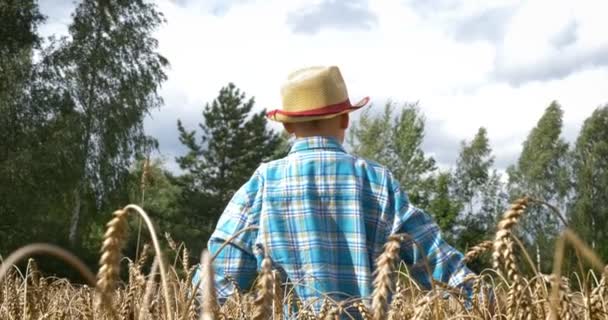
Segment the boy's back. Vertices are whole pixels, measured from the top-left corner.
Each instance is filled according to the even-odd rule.
[[[259,230],[251,230],[241,235],[220,253],[215,264],[221,297],[231,293],[231,286],[223,277],[230,274],[242,287],[247,288],[251,285],[263,257],[262,247],[273,261],[273,266],[283,274],[285,280],[295,284],[296,292],[302,300],[327,294],[339,300],[351,297],[368,297],[371,293],[375,259],[381,254],[383,245],[391,234],[409,233],[423,249],[422,253],[410,243],[403,244],[401,257],[411,267],[410,272],[421,285],[428,287],[429,282],[424,263],[425,256],[435,279],[455,285],[459,284],[468,271],[461,262],[462,255],[446,244],[440,237],[438,228],[426,214],[411,206],[389,171],[377,164],[348,154],[336,139],[324,137],[297,138],[288,157],[260,166],[249,181],[238,191],[222,216],[209,242],[209,250],[214,253],[224,241],[240,230],[252,226],[259,226]]]

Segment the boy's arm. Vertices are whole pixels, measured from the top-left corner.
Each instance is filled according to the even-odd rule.
[[[464,255],[451,246],[442,238],[440,229],[428,214],[410,204],[406,194],[397,187],[394,194],[395,198],[395,217],[391,232],[392,234],[405,233],[415,240],[417,245],[410,240],[405,240],[401,247],[401,256],[408,266],[411,276],[421,285],[427,289],[431,289],[431,279],[428,273],[429,271],[433,279],[447,284],[451,286],[464,289],[466,294],[470,297],[472,293],[470,282],[464,283],[465,277],[472,273],[463,262]]]
[[[255,279],[257,272],[257,260],[253,251],[254,244],[258,231],[256,229],[243,232],[230,241],[219,253],[213,263],[215,271],[215,282],[220,303],[233,293],[233,285],[226,277],[232,278],[241,288],[249,288]],[[216,254],[225,241],[229,239],[245,228],[258,225],[259,209],[256,197],[261,187],[261,177],[256,173],[251,179],[236,192],[218,221],[217,227],[211,236],[208,243],[208,249],[212,257]]]

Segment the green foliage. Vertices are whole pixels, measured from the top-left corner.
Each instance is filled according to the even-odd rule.
[[[434,159],[425,155],[421,147],[424,136],[424,118],[418,108],[417,104],[405,104],[398,114],[394,115],[394,103],[388,102],[385,106],[383,115],[370,115],[371,108],[366,109],[362,114],[358,123],[353,123],[350,130],[348,140],[353,149],[353,153],[365,158],[376,161],[386,166],[392,171],[404,190],[406,190],[411,201],[420,207],[424,208],[428,207],[434,182],[431,175],[436,169]]]
[[[188,150],[187,154],[176,159],[181,168],[187,172],[179,179],[182,190],[180,201],[185,215],[191,218],[194,224],[199,227],[215,223],[236,190],[249,179],[251,175],[261,162],[270,160],[276,155],[281,141],[278,135],[267,129],[265,112],[250,114],[255,103],[253,98],[247,100],[244,94],[231,83],[221,89],[217,98],[210,104],[206,104],[203,113],[203,122],[199,125],[202,130],[200,143],[196,138],[196,131],[188,131],[178,119],[178,129],[180,133],[180,140]]]
[[[348,135],[348,142],[352,147],[352,152],[357,155],[367,159],[374,160],[378,162],[387,162],[391,155],[390,146],[392,142],[392,126],[394,109],[393,104],[389,102],[385,106],[384,111],[382,115],[371,115],[372,106],[363,110],[358,121],[351,124]]]
[[[435,220],[448,239],[453,240],[454,236],[453,231],[457,218],[462,208],[462,203],[457,200],[453,186],[454,182],[453,181],[454,178],[450,172],[446,171],[447,172],[440,172],[434,180],[433,196],[428,206],[428,210],[433,216]]]
[[[457,235],[456,245],[463,250],[477,244],[486,239],[493,231],[497,216],[501,214],[505,207],[504,198],[501,193],[502,187],[499,174],[493,168],[494,160],[486,129],[481,127],[470,142],[463,141],[454,174],[455,178],[453,185],[456,192],[453,201],[463,204]]]
[[[486,128],[480,127],[473,140],[468,144],[463,140],[460,153],[456,166],[456,192],[461,200],[469,203],[468,210],[472,214],[472,200],[489,179],[490,172],[495,158],[491,154],[491,149],[487,135]]]
[[[188,248],[194,252],[201,252],[205,245],[201,240],[211,232],[210,228],[205,228],[191,224],[191,220],[180,208],[179,201],[181,192],[181,188],[175,176],[164,168],[164,162],[159,159],[149,161],[140,159],[132,166],[129,179],[129,198],[128,202],[140,205],[153,220],[160,235],[167,233],[173,236],[175,240],[188,243]],[[133,257],[137,254],[136,246],[138,237],[140,237],[140,251],[145,242],[150,242],[149,234],[145,227],[140,227],[138,219],[130,219],[131,230],[129,242],[124,254]]]
[[[57,130],[63,127],[62,122],[52,115],[56,113],[48,104],[38,104],[37,79],[39,66],[33,63],[33,53],[40,48],[40,41],[36,28],[44,20],[35,1],[7,1],[0,2],[0,196],[0,240],[0,252],[5,252],[32,239],[37,240],[44,239],[51,225],[56,232],[61,230],[53,218],[61,206],[61,194],[58,190],[70,176],[66,174],[64,179],[56,179],[57,175],[65,174],[65,163],[69,159],[63,154],[58,154],[55,143]],[[49,101],[55,97],[46,97]]]
[[[160,85],[166,78],[164,68],[169,62],[157,52],[157,42],[151,34],[163,21],[162,14],[156,10],[155,6],[145,1],[125,1],[111,0],[105,1],[85,0],[77,6],[69,31],[72,41],[64,41],[49,59],[59,81],[59,89],[70,99],[72,110],[77,116],[77,122],[71,124],[81,133],[72,143],[81,146],[73,168],[80,179],[72,188],[73,208],[70,223],[69,239],[72,244],[76,243],[81,216],[81,196],[88,191],[94,195],[96,208],[109,207],[120,199],[125,200],[123,195],[128,175],[128,169],[134,155],[144,147],[146,140],[143,130],[143,119],[150,110],[160,106],[162,101],[157,92]]]
[[[532,196],[548,202],[560,208],[565,209],[570,182],[568,175],[569,168],[568,159],[568,145],[561,137],[563,111],[558,103],[554,101],[547,108],[535,127],[531,131],[523,145],[523,149],[517,164],[508,168],[509,180],[508,186],[511,200],[525,195]],[[529,206],[527,213],[522,220],[523,240],[530,242],[534,242],[549,252],[553,252],[553,243],[560,227],[559,222],[555,215],[548,209],[537,205]],[[546,262],[542,267],[544,272],[550,269],[550,257],[542,257]]]
[[[608,105],[596,109],[593,113],[584,123],[573,152],[574,186],[575,194],[573,203],[571,220],[574,228],[601,256],[604,260],[608,259],[608,246],[605,241],[608,230]]]

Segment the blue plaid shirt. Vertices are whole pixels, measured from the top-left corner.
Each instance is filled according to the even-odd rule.
[[[231,276],[241,288],[250,288],[260,268],[265,249],[272,259],[273,265],[293,284],[300,299],[306,300],[328,294],[335,299],[355,297],[369,297],[373,289],[372,282],[376,259],[382,252],[385,243],[390,235],[406,232],[420,245],[421,249],[407,241],[402,244],[401,257],[408,266],[411,276],[424,288],[430,288],[430,278],[425,265],[426,261],[434,279],[456,287],[462,284],[464,277],[470,272],[463,263],[463,255],[445,242],[438,227],[427,214],[412,205],[391,172],[379,164],[348,154],[336,139],[323,137],[298,138],[287,157],[261,165],[249,180],[237,191],[221,216],[208,244],[211,254],[215,254],[224,241],[242,229],[257,225],[259,229],[242,233],[220,252],[214,263],[218,295],[223,301],[234,289],[225,276]]]

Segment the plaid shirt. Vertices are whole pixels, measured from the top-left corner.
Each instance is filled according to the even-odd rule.
[[[426,213],[410,204],[406,195],[390,172],[384,166],[348,154],[336,139],[321,137],[297,139],[287,157],[261,165],[249,180],[235,194],[222,215],[207,245],[213,255],[225,240],[244,228],[258,226],[258,230],[247,231],[238,236],[221,251],[214,263],[219,298],[223,301],[234,289],[225,276],[231,276],[241,288],[250,288],[260,268],[265,249],[273,261],[273,266],[295,285],[296,292],[301,299],[320,298],[324,293],[340,300],[352,297],[369,297],[373,289],[372,282],[376,258],[383,252],[383,246],[391,234],[407,233],[420,245],[420,249],[407,240],[402,244],[401,257],[407,265],[411,276],[424,288],[430,288],[430,278],[426,268],[427,262],[434,279],[456,287],[462,284],[464,277],[470,272],[463,263],[463,256],[442,239],[439,228]],[[470,296],[470,288],[463,287]]]

